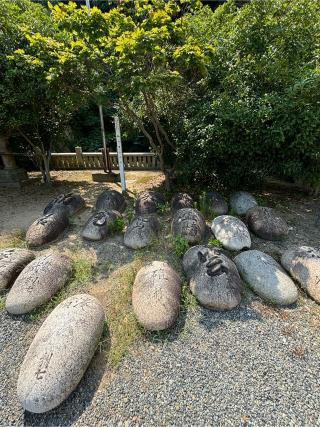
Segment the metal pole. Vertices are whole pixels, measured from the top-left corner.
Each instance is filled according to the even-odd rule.
[[[88,9],[90,13],[90,8],[91,10],[90,5],[90,0],[86,0],[86,6]]]
[[[126,185],[124,169],[123,158],[122,148],[121,137],[120,126],[119,117],[115,114],[114,119],[116,136],[117,146],[118,163],[120,174],[122,192],[126,192]]]

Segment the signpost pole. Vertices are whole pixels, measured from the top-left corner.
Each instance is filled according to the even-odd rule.
[[[117,146],[118,163],[120,174],[122,192],[126,192],[126,184],[125,177],[123,160],[122,145],[121,139],[120,124],[118,115],[115,115],[114,118],[116,136]]]

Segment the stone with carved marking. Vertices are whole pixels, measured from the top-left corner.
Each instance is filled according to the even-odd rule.
[[[55,210],[55,211],[42,216],[32,223],[27,231],[26,236],[26,240],[27,244],[31,247],[37,247],[47,243],[49,243],[57,239],[62,232],[68,227],[69,223],[68,216],[65,211],[61,210]]]
[[[242,282],[236,267],[234,263],[217,248],[210,248],[200,245],[190,248],[185,254],[183,260],[183,267],[187,277],[190,281],[190,290],[202,305],[210,309],[217,310],[230,310],[237,306],[241,300],[241,296]]]
[[[239,218],[228,215],[222,215],[217,217],[213,220],[211,228],[213,233],[217,239],[221,242],[224,248],[230,250],[241,250],[245,248],[250,248],[251,244],[251,239],[250,234],[246,226]]]
[[[121,218],[122,216],[120,213],[114,210],[108,210],[104,211],[96,212],[88,219],[82,231],[82,237],[88,240],[97,241],[104,239],[110,232],[110,227],[116,220]]]
[[[52,252],[38,257],[27,265],[17,278],[6,298],[6,308],[9,313],[17,315],[24,314],[29,312],[48,301],[64,286],[70,277],[72,272],[72,265],[71,260],[67,256]]]
[[[20,369],[17,387],[18,398],[25,410],[36,413],[43,413],[56,407],[62,403],[78,385],[84,374],[94,354],[103,331],[105,317],[103,308],[98,300],[92,296],[85,294],[79,294],[67,298],[54,309],[41,326],[29,348]]]
[[[240,191],[233,193],[230,198],[230,205],[231,207],[237,215],[245,215],[248,210],[253,207],[258,205],[257,201],[253,195],[247,192],[243,191]]]
[[[173,213],[180,209],[185,208],[192,208],[193,206],[193,200],[191,196],[189,194],[185,193],[177,193],[172,197],[171,202],[171,210]]]
[[[228,210],[228,205],[226,201],[223,196],[219,193],[215,191],[213,191],[207,193],[207,197],[209,205],[209,206],[215,215],[223,215],[227,214]]]
[[[281,260],[281,264],[309,295],[312,298],[318,303],[320,303],[320,250],[312,247],[302,246],[297,248],[288,250],[283,253]]]
[[[96,205],[96,209],[95,209],[97,212],[109,210],[113,210],[117,211],[121,213],[125,211],[126,205],[126,201],[123,195],[119,192],[115,190],[104,190],[97,198]]]
[[[4,250],[0,251],[0,292],[11,286],[20,273],[25,267],[29,263],[35,258],[35,254],[30,250],[15,248],[9,248]]]
[[[157,212],[162,204],[164,204],[164,200],[160,193],[159,193],[155,191],[146,191],[144,192],[139,194],[135,204],[135,211],[137,215],[152,214]]]
[[[173,236],[181,235],[186,238],[189,244],[196,244],[200,242],[204,237],[206,230],[206,224],[203,216],[199,210],[191,208],[184,208],[176,211],[173,217],[171,228]]]
[[[276,211],[271,208],[258,206],[249,209],[246,214],[246,220],[249,228],[253,233],[262,238],[266,240],[280,240],[284,238],[288,235],[289,230],[288,226],[286,222]]]
[[[133,287],[132,298],[132,303],[134,312],[140,324],[145,328],[149,330],[163,330],[172,326],[176,320],[179,313],[181,286],[181,280],[178,274],[165,262],[154,261],[150,264],[140,269],[136,276]]]
[[[281,266],[270,256],[258,250],[250,250],[241,253],[234,258],[234,261],[243,280],[263,299],[269,302],[280,305],[288,305],[296,302],[298,295],[297,287]]]
[[[134,249],[139,249],[147,246],[151,244],[153,240],[157,237],[160,227],[159,221],[156,215],[141,215],[133,218],[124,235],[124,244],[128,247]]]
[[[51,201],[45,208],[43,213],[44,215],[55,211],[56,210],[62,210],[66,212],[69,217],[75,214],[85,207],[85,201],[80,194],[70,192],[72,193],[61,194]]]

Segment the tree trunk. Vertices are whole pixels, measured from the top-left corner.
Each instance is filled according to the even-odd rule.
[[[51,179],[50,170],[50,155],[46,154],[43,154],[42,157],[43,161],[44,169],[42,170],[43,182],[47,184],[51,184],[52,183]]]

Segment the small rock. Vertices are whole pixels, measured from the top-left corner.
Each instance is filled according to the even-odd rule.
[[[110,210],[114,210],[119,212],[121,213],[125,210],[126,206],[126,201],[123,195],[120,193],[114,190],[104,190],[98,197],[96,203],[96,211],[98,212]]]
[[[176,320],[179,313],[181,286],[181,281],[178,275],[167,263],[155,261],[138,271],[133,287],[132,298],[133,309],[140,324],[148,330],[163,330],[171,327]]]
[[[267,207],[256,206],[249,209],[246,214],[246,218],[249,228],[258,236],[264,239],[269,240],[280,240],[287,236],[289,231],[288,226],[284,219],[272,209]]]
[[[295,249],[290,249],[284,252],[281,259],[281,264],[290,274],[294,279],[298,281],[301,286],[309,295],[312,298],[318,303],[320,303],[320,251],[312,247],[302,246]]]
[[[28,250],[24,249],[11,248],[0,251],[0,292],[9,287],[10,287],[19,274],[25,267],[29,263],[35,258],[34,253]]]
[[[32,247],[36,247],[51,242],[59,237],[60,234],[68,227],[69,223],[68,216],[65,211],[61,210],[56,210],[45,215],[44,215],[31,224],[26,234],[26,240],[28,245]]]
[[[140,194],[139,195],[136,201],[135,207],[135,211],[137,215],[157,213],[158,209],[159,209],[160,205],[164,203],[164,200],[162,196],[158,192],[152,191],[147,191]]]
[[[208,192],[207,195],[208,201],[212,211],[217,215],[224,215],[228,213],[228,204],[220,193],[214,191],[212,192]]]
[[[52,296],[62,288],[70,277],[72,272],[72,264],[70,259],[66,256],[54,253],[41,256],[30,262],[20,274],[13,285],[6,298],[6,308],[9,313],[17,315],[27,313],[46,302],[50,300]]]
[[[227,215],[223,215],[217,217],[213,220],[211,229],[215,236],[222,244],[225,249],[232,250],[241,250],[245,248],[250,248],[251,244],[251,239],[250,234],[247,228],[243,222],[238,218],[231,216]]]
[[[184,236],[187,240],[189,244],[196,244],[200,242],[203,238],[206,230],[206,224],[203,216],[199,210],[191,208],[184,208],[180,209],[174,214],[171,226],[172,234],[176,236],[176,235],[180,235]]]
[[[269,302],[281,305],[286,305],[294,303],[298,297],[298,292],[296,286],[280,265],[270,256],[257,250],[251,250],[241,253],[234,258],[234,261],[243,280],[248,283],[259,296]]]
[[[96,298],[85,294],[79,294],[68,298],[57,306],[43,323],[30,346],[21,367],[17,387],[18,397],[24,409],[36,413],[42,413],[50,410],[61,404],[77,386],[86,370],[94,354],[103,330],[105,316],[102,306]]]
[[[230,199],[230,203],[231,207],[235,212],[238,215],[245,215],[248,210],[253,207],[258,205],[257,201],[256,200],[253,195],[247,192],[243,191],[239,191],[232,194]]]
[[[128,227],[124,235],[124,244],[128,247],[134,249],[139,249],[147,246],[151,244],[153,239],[157,236],[160,228],[160,224],[158,218],[154,215],[146,215],[144,216],[138,216],[134,218]]]
[[[102,211],[94,213],[88,220],[85,225],[82,232],[82,237],[86,239],[94,241],[98,241],[104,239],[109,233],[109,226],[113,223],[118,219],[122,217],[120,213],[114,210],[105,210],[107,211]]]
[[[193,200],[191,196],[186,193],[177,193],[172,197],[171,204],[171,210],[173,213],[180,209],[185,208],[192,208],[193,206]]]
[[[60,195],[51,201],[45,208],[43,214],[45,215],[52,212],[56,210],[65,210],[68,216],[72,216],[73,215],[85,207],[85,201],[80,194],[74,193],[69,193]]]
[[[208,308],[216,310],[230,310],[237,306],[241,300],[241,293],[242,283],[235,264],[218,249],[212,249],[205,246],[194,246],[185,253],[183,260],[183,267],[186,274],[190,281],[190,290],[202,305]]]

